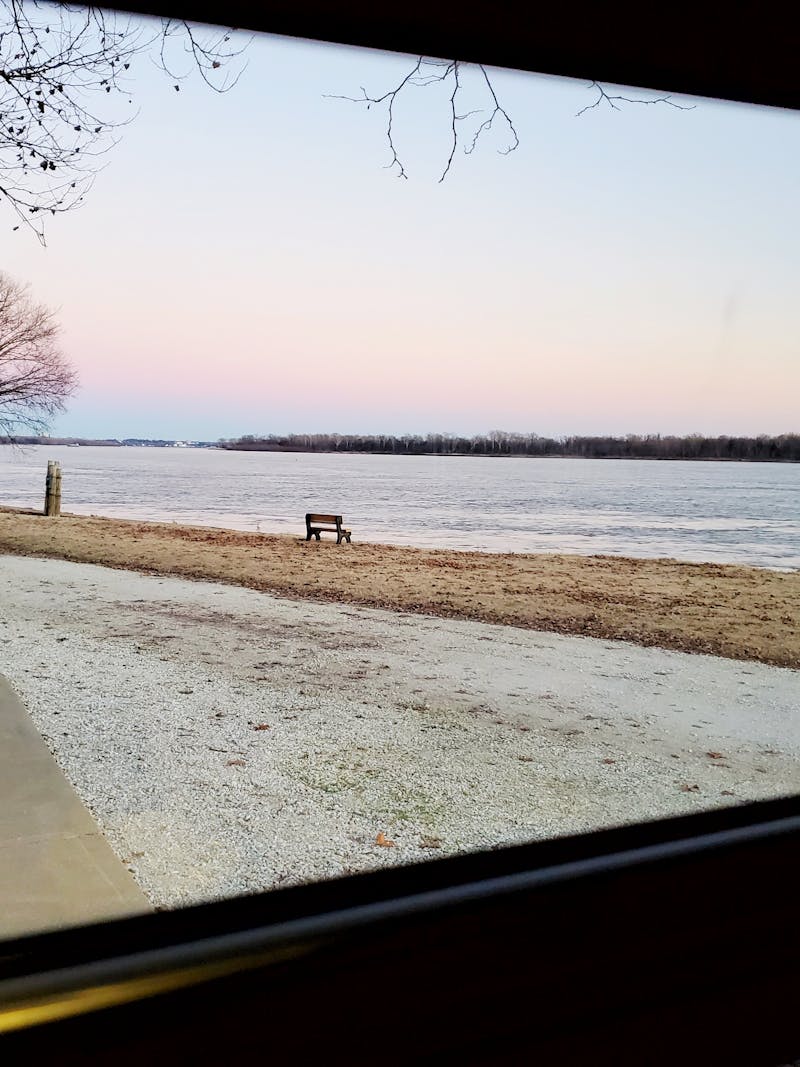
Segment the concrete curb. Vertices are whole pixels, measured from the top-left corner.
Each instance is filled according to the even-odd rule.
[[[51,929],[150,911],[147,899],[113,851],[59,767],[8,682],[0,674],[0,939]]]

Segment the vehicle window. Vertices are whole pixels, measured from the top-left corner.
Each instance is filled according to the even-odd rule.
[[[796,209],[800,119],[793,113],[638,90],[26,2],[2,9],[0,367],[0,847],[4,855],[0,936],[262,891],[392,865],[796,793],[800,788],[800,456]]]

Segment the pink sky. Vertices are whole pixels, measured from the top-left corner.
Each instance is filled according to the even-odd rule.
[[[140,117],[127,129],[81,211],[52,221],[46,250],[21,231],[4,237],[3,269],[32,285],[37,296],[61,308],[65,349],[78,367],[83,388],[55,430],[90,436],[161,436],[206,439],[252,432],[359,430],[481,432],[494,428],[540,432],[780,432],[796,430],[800,377],[796,174],[800,165],[800,115],[701,101],[694,111],[644,108],[574,117],[586,94],[580,84],[498,71],[494,81],[520,132],[520,149],[506,157],[489,145],[457,162],[446,183],[436,182],[446,132],[433,97],[421,95],[398,115],[411,180],[399,181],[387,172],[381,117],[323,95],[385,85],[407,64],[402,58],[264,38],[253,44],[245,77],[232,93],[219,98],[197,86],[171,96],[156,71],[140,70]]]

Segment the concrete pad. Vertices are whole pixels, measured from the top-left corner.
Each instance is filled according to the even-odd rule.
[[[8,682],[0,675],[0,938],[149,911],[149,902],[111,848],[57,764]]]

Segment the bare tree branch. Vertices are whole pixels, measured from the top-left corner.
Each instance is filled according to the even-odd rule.
[[[398,168],[398,176],[407,180],[407,175],[397,153],[393,138],[394,104],[399,93],[411,82],[422,67],[423,61],[421,56],[414,67],[400,82],[395,88],[387,91],[379,97],[370,97],[362,85],[361,89],[362,97],[339,96],[331,94],[325,94],[326,98],[347,100],[351,102],[364,103],[368,111],[372,105],[379,105],[387,103],[387,122],[386,135],[392,157],[390,161],[386,166],[387,169]]]
[[[242,70],[232,77],[229,65],[244,49],[231,43],[231,31],[213,31],[205,37],[185,22],[163,20],[155,32],[142,22],[96,8],[38,2],[34,0],[0,0],[0,199],[17,217],[16,229],[25,224],[44,242],[44,217],[71,210],[82,202],[105,156],[118,141],[118,131],[136,116],[121,118],[115,100],[132,101],[130,69],[139,56],[156,53],[158,63],[177,83],[195,69],[210,87],[222,93],[233,86]],[[182,48],[188,70],[173,74],[172,50]]]
[[[394,108],[399,95],[410,88],[427,88],[433,85],[450,83],[448,100],[449,152],[439,179],[440,183],[444,181],[451,169],[461,138],[461,124],[476,115],[485,113],[485,108],[473,108],[460,114],[458,104],[464,88],[464,71],[472,66],[457,60],[441,60],[419,57],[412,68],[395,87],[378,96],[369,96],[363,86],[359,97],[325,94],[326,98],[344,100],[365,105],[367,109],[385,104],[387,111],[386,135],[391,157],[387,169],[397,168],[398,177],[408,178],[404,164],[398,154],[394,138]],[[490,116],[479,124],[464,147],[464,154],[472,154],[483,134],[492,130],[495,119],[499,117],[506,123],[511,136],[510,144],[497,151],[507,155],[518,147],[519,139],[510,117],[500,105],[488,73],[483,66],[478,66],[493,106]]]
[[[386,136],[391,156],[387,169],[396,169],[399,177],[408,178],[405,165],[399,157],[394,137],[395,107],[399,96],[411,88],[426,88],[438,84],[450,83],[448,101],[449,151],[438,182],[442,183],[450,172],[463,135],[461,125],[474,116],[488,113],[467,138],[462,148],[466,155],[472,154],[483,136],[490,133],[498,121],[506,129],[508,144],[496,150],[504,156],[516,150],[520,143],[518,132],[508,112],[500,103],[488,72],[483,65],[477,65],[492,108],[474,108],[460,113],[458,103],[465,86],[464,73],[471,65],[455,60],[441,60],[419,57],[412,68],[395,87],[379,95],[372,96],[361,86],[361,96],[325,94],[326,98],[344,100],[365,105],[368,110],[373,106],[385,105],[387,110]],[[621,110],[621,104],[664,104],[679,110],[692,110],[696,105],[677,102],[668,94],[655,97],[639,97],[611,93],[598,82],[594,81],[587,87],[596,91],[596,98],[576,113],[580,116],[604,103],[614,110]]]
[[[452,66],[453,80],[453,87],[449,100],[451,116],[450,121],[452,141],[451,142],[451,149],[445,167],[439,180],[439,184],[444,181],[451,167],[458,145],[458,129],[457,125],[459,118],[456,113],[456,100],[460,88],[459,71],[459,64],[455,62]]]
[[[598,95],[595,100],[578,111],[575,117],[580,117],[585,113],[598,107],[605,102],[612,110],[621,110],[619,103],[652,105],[657,104],[664,104],[679,110],[692,110],[697,105],[691,104],[682,104],[673,100],[670,94],[653,98],[637,97],[631,97],[624,95],[612,95],[594,80],[587,88],[590,90],[595,89]]]
[[[491,82],[485,69],[481,64],[480,69],[483,75],[494,105],[494,108],[488,119],[483,122],[478,128],[469,147],[465,148],[465,154],[471,154],[474,150],[482,133],[491,130],[495,119],[499,116],[504,120],[513,139],[507,148],[497,150],[501,154],[507,155],[516,149],[520,142],[515,128],[507,112],[500,105]]]
[[[197,29],[184,20],[163,19],[157,65],[177,83],[186,80],[195,70],[209,88],[220,94],[227,92],[237,84],[248,64],[243,63],[235,73],[226,68],[232,58],[241,56],[253,38],[237,48],[229,47],[234,30],[227,30],[205,43],[197,36]],[[183,43],[183,54],[190,59],[189,67],[182,73],[172,66],[167,56],[170,40],[175,37],[181,38]],[[222,80],[218,85],[214,79],[217,71],[222,71]]]

